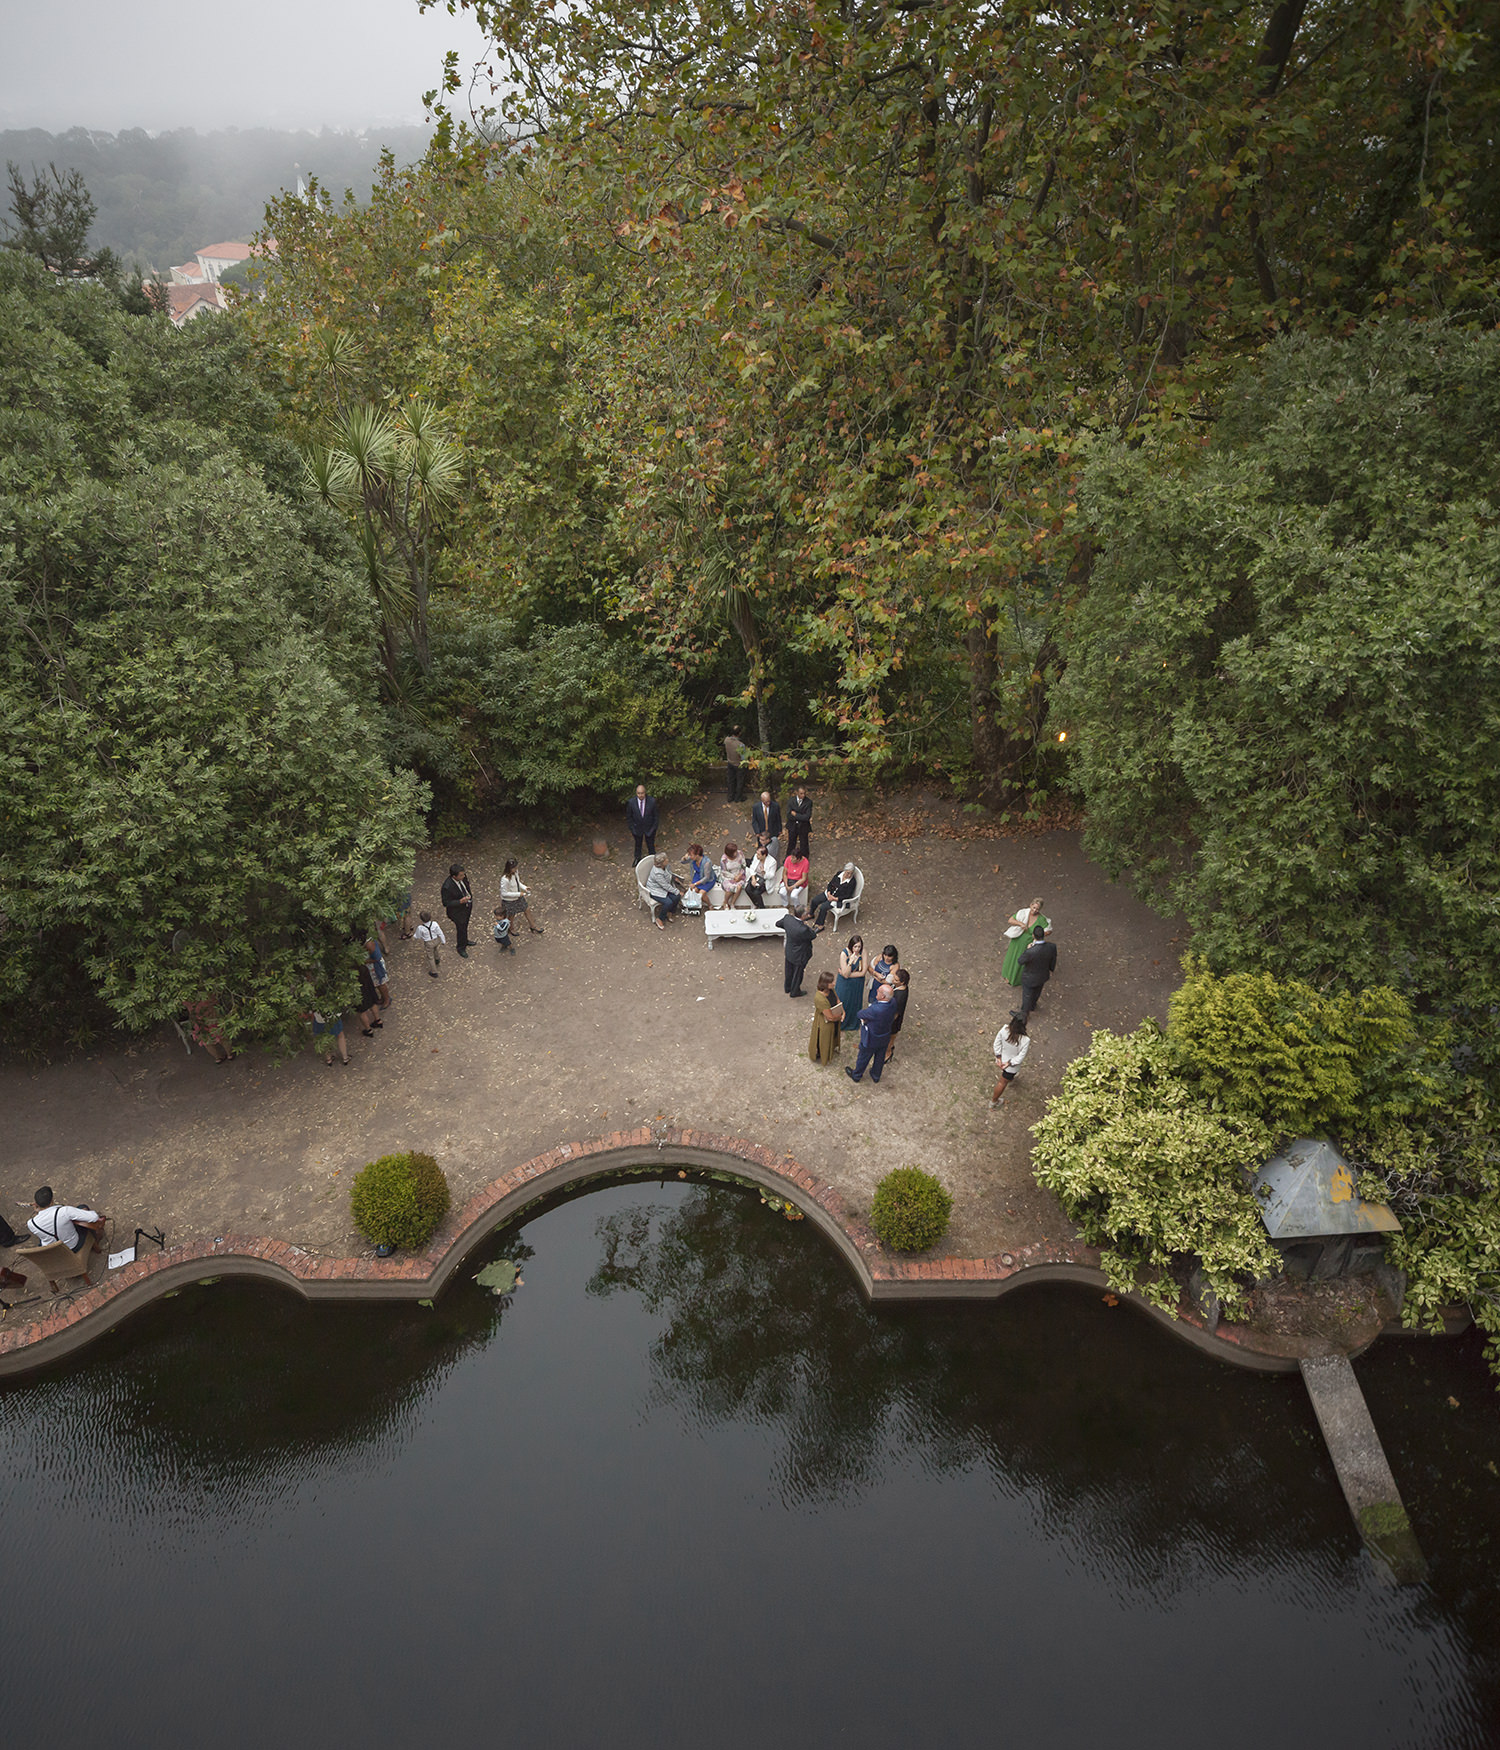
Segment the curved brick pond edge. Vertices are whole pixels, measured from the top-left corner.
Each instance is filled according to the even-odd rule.
[[[586,1183],[659,1163],[729,1172],[795,1204],[814,1222],[849,1266],[864,1293],[875,1303],[940,1299],[993,1299],[1021,1285],[1051,1280],[1108,1288],[1097,1250],[1080,1243],[1040,1242],[989,1258],[900,1259],[883,1251],[865,1222],[847,1208],[840,1194],[793,1158],[741,1139],[661,1124],[586,1141],[564,1143],[498,1177],[447,1217],[423,1252],[389,1259],[320,1257],[280,1240],[237,1236],[200,1240],[136,1260],[39,1318],[8,1314],[0,1322],[0,1377],[18,1374],[69,1355],[166,1292],[210,1277],[256,1278],[294,1289],[310,1300],[416,1300],[435,1296],[479,1243],[533,1203]],[[1130,1300],[1168,1330],[1218,1359],[1261,1371],[1297,1372],[1297,1357],[1261,1347],[1255,1334],[1223,1327],[1213,1335],[1187,1306],[1174,1317],[1131,1296]]]

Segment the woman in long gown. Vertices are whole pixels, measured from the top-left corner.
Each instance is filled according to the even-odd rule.
[[[835,983],[836,998],[843,1010],[841,1030],[854,1031],[859,1027],[858,1012],[864,1005],[864,989],[866,968],[864,946],[861,935],[853,934],[839,956],[839,974]]]
[[[840,1023],[844,1018],[844,1010],[838,1003],[834,992],[835,978],[831,972],[825,971],[819,974],[807,1054],[816,1063],[831,1063],[839,1056],[841,1033]]]
[[[1009,940],[1002,966],[1002,973],[1006,982],[1013,986],[1019,986],[1021,956],[1033,939],[1033,926],[1039,922],[1049,933],[1051,929],[1050,920],[1042,915],[1043,900],[1037,897],[1026,907],[1019,910],[1008,920],[1007,935]]]

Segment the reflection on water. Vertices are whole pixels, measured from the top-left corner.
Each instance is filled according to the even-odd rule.
[[[1231,1373],[1085,1291],[1035,1290],[995,1305],[872,1312],[810,1226],[772,1217],[753,1194],[670,1181],[601,1190],[537,1216],[503,1248],[533,1247],[524,1289],[503,1306],[462,1276],[435,1308],[307,1307],[288,1294],[224,1283],[152,1308],[73,1366],[3,1389],[6,1720],[17,1736],[99,1734],[111,1745],[328,1743],[368,1734],[511,1736],[545,1745],[727,1746],[930,1743],[969,1733],[998,1743],[1158,1745],[1204,1729],[1216,1745],[1490,1746],[1494,1733],[1500,1505],[1494,1396],[1471,1344],[1384,1344],[1359,1367],[1434,1572],[1429,1588],[1392,1589],[1360,1550],[1299,1382]]]

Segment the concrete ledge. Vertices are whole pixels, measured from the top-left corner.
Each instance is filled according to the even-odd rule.
[[[993,1300],[1019,1287],[1051,1281],[1108,1289],[1096,1250],[1079,1242],[1040,1242],[992,1258],[904,1258],[884,1252],[866,1223],[847,1208],[839,1193],[791,1156],[739,1138],[659,1124],[594,1139],[562,1143],[493,1180],[449,1215],[421,1254],[383,1260],[372,1257],[320,1258],[280,1240],[234,1236],[193,1242],[129,1264],[38,1318],[6,1317],[0,1324],[0,1376],[14,1375],[68,1356],[161,1295],[210,1276],[256,1279],[288,1288],[311,1300],[419,1300],[437,1295],[480,1242],[534,1203],[593,1181],[614,1178],[641,1168],[689,1167],[730,1173],[794,1204],[813,1222],[850,1269],[865,1296],[877,1304],[938,1300]],[[1298,1360],[1254,1347],[1253,1334],[1223,1326],[1211,1334],[1186,1306],[1174,1317],[1134,1296],[1124,1297],[1172,1334],[1221,1361],[1263,1372],[1293,1372]]]

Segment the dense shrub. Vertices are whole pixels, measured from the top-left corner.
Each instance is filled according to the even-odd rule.
[[[891,1250],[913,1252],[927,1250],[946,1233],[953,1202],[952,1197],[937,1178],[917,1167],[902,1167],[883,1176],[876,1189],[871,1210],[871,1224],[880,1242]]]
[[[1280,1271],[1280,1259],[1268,1239],[1247,1177],[1273,1153],[1274,1133],[1256,1115],[1213,1110],[1178,1071],[1168,1039],[1152,1021],[1126,1036],[1096,1031],[1090,1052],[1070,1065],[1042,1120],[1035,1128],[1034,1170],[1037,1182],[1056,1196],[1087,1242],[1103,1248],[1101,1263],[1113,1286],[1173,1310],[1180,1295],[1172,1267],[1188,1256],[1200,1260],[1205,1277],[1228,1313],[1242,1307],[1245,1282]]]
[[[1218,979],[1199,963],[1170,1001],[1168,1036],[1175,1064],[1209,1105],[1258,1117],[1279,1134],[1307,1134],[1355,1117],[1368,1093],[1396,1083],[1399,1060],[1409,1054],[1414,1032],[1408,1003],[1388,986],[1356,992],[1323,993],[1298,980],[1277,980],[1267,973],[1237,973]]]
[[[432,1155],[412,1152],[384,1156],[366,1165],[355,1178],[351,1190],[351,1212],[357,1228],[376,1244],[416,1250],[427,1242],[450,1206],[450,1192],[444,1175]]]

